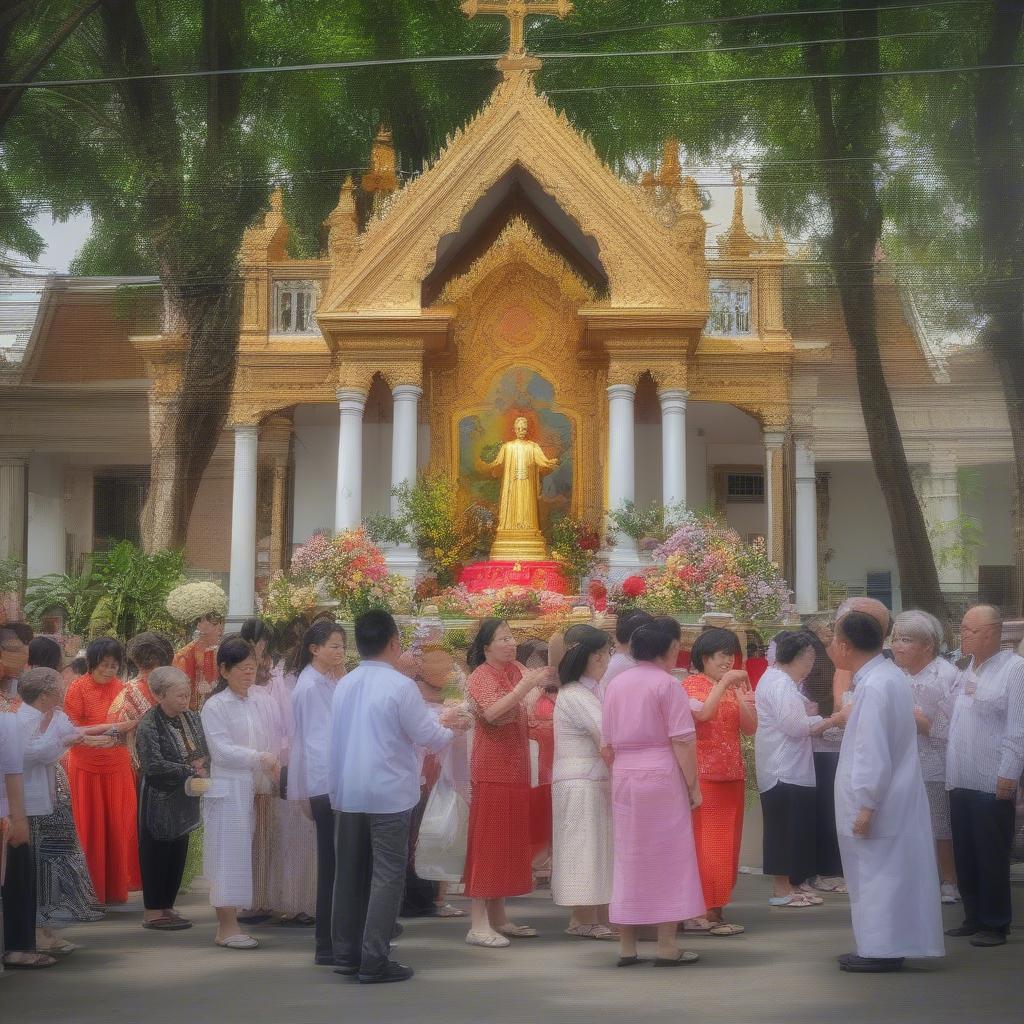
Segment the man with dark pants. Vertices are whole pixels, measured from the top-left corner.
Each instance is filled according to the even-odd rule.
[[[1004,945],[1011,921],[1010,857],[1014,824],[1016,789],[1024,767],[1024,659],[1010,651],[1000,651],[1002,624],[999,610],[982,604],[967,610],[961,625],[961,650],[972,659],[956,681],[947,748],[946,784],[950,792],[951,827],[957,879],[964,906],[965,922],[945,933],[954,937],[970,936],[971,945],[986,947]]]
[[[339,683],[332,698],[329,767],[330,800],[335,813],[336,866],[332,927],[336,973],[357,977],[362,984],[402,981],[412,977],[413,969],[388,959],[403,892],[412,812],[420,798],[420,747],[437,753],[447,747],[462,719],[454,712],[444,712],[440,721],[429,711],[414,681],[397,670],[402,651],[395,619],[383,611],[371,611],[355,620],[355,641],[362,663]]]

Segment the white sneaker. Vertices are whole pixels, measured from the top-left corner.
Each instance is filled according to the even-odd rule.
[[[954,904],[960,901],[961,898],[957,886],[953,883],[943,882],[940,887],[941,899],[942,904]]]

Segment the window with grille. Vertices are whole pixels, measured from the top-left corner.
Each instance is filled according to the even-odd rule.
[[[728,473],[726,480],[726,497],[728,502],[737,502],[756,503],[764,501],[764,474],[754,472]]]
[[[319,282],[304,280],[295,281],[276,281],[274,285],[274,333],[281,334],[309,335],[318,333],[318,328],[314,316],[319,298]]]
[[[744,336],[752,334],[751,303],[752,281],[748,279],[711,279],[709,283],[710,313],[704,333],[715,336]]]
[[[149,470],[141,468],[127,468],[122,471],[105,471],[94,476],[93,495],[93,551],[105,551],[121,540],[128,540],[138,545],[141,541],[140,519],[149,483]]]

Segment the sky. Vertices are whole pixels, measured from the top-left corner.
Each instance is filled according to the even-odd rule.
[[[91,219],[87,212],[74,216],[64,223],[55,222],[47,210],[37,216],[32,224],[48,244],[35,265],[38,272],[48,272],[67,273],[70,264],[89,234]]]

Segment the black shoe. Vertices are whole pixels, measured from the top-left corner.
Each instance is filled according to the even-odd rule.
[[[262,924],[269,920],[273,916],[269,913],[256,913],[258,914],[240,915],[237,918],[238,923],[249,926]]]
[[[359,973],[359,969],[357,965],[345,964],[332,960],[331,962],[336,964],[334,971],[337,974],[349,977],[354,977]]]
[[[412,968],[393,961],[387,961],[384,967],[381,971],[371,974],[359,973],[358,980],[360,984],[375,984],[405,981],[413,977],[415,972]]]
[[[846,954],[838,958],[840,970],[853,973],[888,973],[901,970],[904,963],[904,958],[871,958],[861,957],[855,954]]]
[[[945,935],[951,937],[966,937],[975,935],[980,930],[979,926],[971,925],[967,923],[951,928],[945,930]]]
[[[998,930],[983,929],[978,931],[970,940],[970,945],[978,947],[991,947],[1000,946],[1007,943],[1006,934]]]
[[[637,955],[626,957],[619,957],[616,964],[617,967],[630,967],[638,965],[643,962]]]

